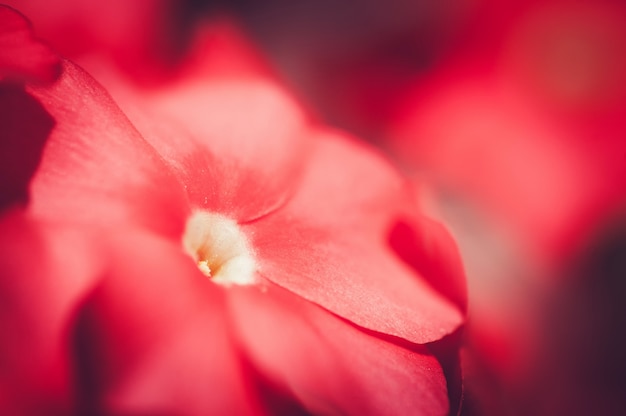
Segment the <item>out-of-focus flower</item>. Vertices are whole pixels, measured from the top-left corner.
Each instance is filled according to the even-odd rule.
[[[626,360],[612,348],[612,344],[623,345],[622,335],[606,336],[607,330],[596,327],[618,327],[622,319],[605,311],[624,310],[607,288],[620,286],[606,272],[591,247],[610,245],[598,235],[623,217],[626,201],[623,190],[626,183],[626,143],[626,94],[623,86],[626,75],[626,11],[620,2],[538,1],[493,9],[473,27],[477,33],[461,40],[470,52],[454,51],[437,67],[421,77],[401,96],[387,133],[389,147],[413,174],[432,183],[440,190],[442,203],[459,239],[468,266],[471,306],[470,341],[480,362],[478,372],[491,379],[482,393],[488,414],[622,414],[624,377],[616,377],[606,364],[598,365],[595,356],[606,354],[619,369]],[[592,374],[603,389],[592,388],[588,375]],[[494,15],[506,16],[506,26]],[[599,308],[602,293],[607,306]]]
[[[397,97],[415,77],[432,67],[443,50],[450,47],[474,2],[462,0],[443,1],[429,0],[418,1],[408,0],[363,0],[339,3],[331,0],[303,0],[296,2],[285,0],[271,0],[260,2],[242,0],[231,5],[245,23],[257,42],[262,45],[299,93],[311,103],[325,120],[335,125],[365,134],[368,139],[375,140],[395,108]]]
[[[133,1],[86,2],[79,0],[7,0],[5,3],[19,10],[30,18],[35,26],[37,35],[44,37],[62,56],[75,59],[92,54],[105,55],[126,72],[134,77],[135,81],[148,83],[159,80],[168,74],[182,56],[194,26],[192,16],[189,12],[196,1],[147,0]]]
[[[1,330],[11,336],[1,345],[0,405],[13,414],[264,414],[306,412],[321,414],[447,414],[457,404],[455,360],[447,361],[446,341],[463,324],[465,305],[464,281],[455,245],[441,225],[416,213],[407,184],[384,159],[355,140],[310,124],[296,103],[267,77],[226,72],[211,76],[206,61],[190,58],[194,66],[175,83],[141,94],[114,78],[104,76],[127,112],[122,112],[104,88],[76,64],[64,60],[60,79],[50,85],[0,83],[2,107],[22,104],[16,123],[1,126],[3,136],[24,138],[10,142],[14,153],[39,162],[30,182],[27,207],[7,206],[0,220]],[[2,7],[2,19],[21,19]]]

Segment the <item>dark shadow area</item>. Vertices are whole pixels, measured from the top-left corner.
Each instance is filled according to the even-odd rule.
[[[245,354],[241,353],[243,371],[250,377],[246,378],[250,381],[250,386],[266,413],[270,415],[310,416],[311,415],[298,401],[293,395],[276,383],[272,381],[260,372],[249,360],[245,358]]]
[[[0,82],[0,211],[14,204],[27,204],[29,196],[29,184],[39,165],[46,141],[54,125],[55,121],[39,102],[39,101],[26,92],[22,85]]]
[[[588,246],[572,258],[563,278],[566,282],[554,296],[554,301],[548,307],[544,324],[547,351],[543,363],[544,369],[552,369],[551,381],[555,390],[549,404],[549,410],[566,411],[570,414],[626,414],[626,216],[622,214],[619,218],[610,221],[607,225]]]
[[[72,348],[70,352],[74,370],[76,392],[76,411],[78,415],[90,415],[97,416],[103,413],[98,405],[99,393],[103,385],[98,381],[102,379],[99,369],[102,354],[98,352],[99,346],[104,345],[97,332],[98,324],[92,299],[93,295],[87,299],[77,308],[77,313],[72,328]]]
[[[460,414],[464,394],[463,387],[463,378],[460,353],[459,348],[462,342],[465,328],[461,327],[451,334],[433,343],[427,344],[429,351],[437,358],[441,365],[446,379],[450,409],[450,415],[453,416]]]

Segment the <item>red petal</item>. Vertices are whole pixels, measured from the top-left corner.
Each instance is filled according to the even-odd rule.
[[[448,275],[422,277],[409,269],[388,244],[389,235],[398,221],[406,216],[407,193],[401,178],[384,160],[355,142],[337,138],[319,137],[318,144],[310,155],[309,165],[296,194],[285,207],[272,215],[246,227],[257,253],[260,273],[275,283],[342,316],[365,328],[401,337],[416,343],[424,343],[434,341],[451,332],[463,322],[462,312],[428,285],[429,280],[449,278]],[[459,260],[455,250],[449,250],[450,262],[457,265]],[[424,271],[436,273],[437,269]]]
[[[129,115],[145,136],[173,168],[186,188],[193,206],[226,215],[241,221],[247,221],[260,217],[283,203],[297,183],[303,160],[309,144],[304,117],[297,105],[275,84],[261,79],[248,78],[244,79],[193,79],[160,91],[133,98],[135,106],[152,109],[153,115],[148,118],[129,108]],[[163,134],[164,128],[160,125],[170,122],[180,131],[183,125],[188,134]]]
[[[105,408],[108,414],[178,414],[195,415],[218,414],[253,414],[254,403],[246,390],[245,378],[236,349],[230,342],[228,329],[225,324],[223,298],[218,288],[199,272],[193,261],[182,253],[179,247],[157,237],[130,232],[112,239],[113,255],[108,276],[94,293],[84,309],[77,333],[83,397],[92,400],[84,404],[86,413]]]
[[[266,291],[262,292],[255,288],[233,288],[229,297],[232,312],[236,318],[236,326],[255,365],[298,398],[312,414],[387,415],[412,414],[445,415],[448,410],[446,382],[436,358],[421,351],[412,351],[363,332],[352,325],[312,304],[270,283]]]
[[[27,19],[15,10],[0,4],[0,79],[7,77],[22,80],[45,83],[54,81],[60,73],[60,58],[44,44],[33,36],[32,28]]]
[[[443,225],[431,219],[425,217],[417,218],[406,217],[396,223],[389,233],[389,244],[396,254],[425,279],[433,287],[457,305],[465,312],[467,308],[467,292],[465,275],[459,251],[453,238]]]
[[[155,151],[140,135],[103,89],[86,73],[71,63],[65,63],[62,78],[51,87],[30,89],[34,96],[38,98],[57,123],[47,143],[39,170],[31,184],[32,198],[31,208],[33,213],[42,218],[110,226],[116,223],[142,225],[177,238],[182,231],[188,208],[182,188]]]
[[[37,223],[16,212],[12,212],[3,216],[0,223],[0,330],[4,337],[0,345],[0,407],[9,414],[73,414],[73,376],[67,352],[68,346],[67,329],[74,310],[95,282],[102,265],[90,240],[74,230]]]
[[[114,71],[96,62],[87,62],[94,70],[97,78],[103,82],[144,136],[174,168],[178,176],[185,185],[192,203],[195,207],[221,213],[242,221],[258,218],[283,203],[295,185],[309,141],[307,119],[302,109],[273,78],[263,62],[232,25],[228,21],[209,26],[198,37],[194,52],[189,56],[176,79],[151,89],[138,89]]]

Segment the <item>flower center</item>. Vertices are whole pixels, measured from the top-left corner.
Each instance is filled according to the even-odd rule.
[[[256,266],[252,251],[246,238],[236,222],[221,215],[202,211],[197,211],[191,215],[187,221],[182,240],[183,246],[186,251],[196,262],[201,272],[210,278],[213,282],[225,285],[245,285],[254,284],[256,280],[255,274]]]

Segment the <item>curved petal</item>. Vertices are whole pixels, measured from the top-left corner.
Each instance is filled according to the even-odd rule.
[[[233,288],[228,297],[236,327],[254,364],[271,378],[288,390],[313,414],[344,415],[388,415],[411,414],[445,415],[448,410],[445,378],[436,359],[423,351],[412,351],[363,332],[347,322],[269,282],[267,290],[261,291],[256,288]]]
[[[407,216],[398,220],[389,233],[389,245],[402,260],[411,267],[434,288],[453,302],[463,311],[467,311],[467,291],[465,275],[459,250],[452,236],[441,223],[426,217]]]
[[[246,42],[233,25],[227,21],[208,25],[198,38],[196,47],[175,79],[152,88],[139,89],[110,68],[93,65],[96,78],[102,81],[146,139],[152,144],[174,169],[185,186],[193,207],[220,213],[241,221],[249,221],[264,215],[283,203],[297,183],[301,167],[309,146],[308,119],[301,107],[273,77],[254,49]]]
[[[117,223],[142,225],[177,238],[181,234],[189,208],[181,186],[155,151],[141,136],[103,89],[86,73],[71,63],[65,62],[62,78],[51,87],[29,89],[56,121],[43,154],[39,169],[31,184],[31,211],[40,218],[111,226]]]
[[[186,188],[193,207],[223,214],[241,221],[249,221],[264,215],[283,203],[296,185],[309,143],[306,124],[301,110],[276,84],[260,78],[247,77],[234,79],[216,78],[192,79],[152,92],[129,93],[128,87],[118,84],[111,89],[118,93],[127,113],[149,141],[169,163]],[[173,125],[176,132],[163,134],[165,124]]]
[[[225,311],[222,294],[218,288],[201,274],[192,260],[170,242],[153,235],[129,232],[111,238],[110,269],[102,283],[94,292],[84,307],[75,331],[82,398],[86,398],[82,410],[87,414],[104,409],[106,414],[170,414],[193,415],[220,414],[253,414],[255,404],[246,389],[246,377],[240,364],[237,350],[230,341],[225,319]]]
[[[59,56],[40,41],[34,37],[31,26],[27,19],[15,10],[0,4],[0,80],[6,77],[14,79],[43,83],[48,83],[53,81],[59,76],[61,65]]]
[[[359,144],[339,137],[320,136],[297,192],[285,207],[268,217],[245,226],[257,253],[260,273],[273,282],[365,328],[400,337],[416,343],[432,342],[453,331],[463,322],[463,315],[460,309],[430,287],[428,280],[450,278],[446,275],[422,277],[407,266],[388,243],[388,237],[398,219],[406,216],[407,191],[401,178],[383,159]],[[458,256],[451,249],[449,261],[458,264]],[[436,269],[423,271],[437,273]]]
[[[50,414],[72,414],[74,398],[73,376],[68,349],[67,329],[75,309],[99,277],[102,265],[91,238],[81,231],[65,227],[60,227],[35,221],[16,211],[11,211],[0,218],[0,324],[0,332],[4,335],[0,347],[0,407],[9,414],[45,415]]]

